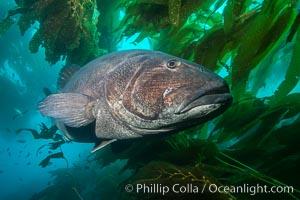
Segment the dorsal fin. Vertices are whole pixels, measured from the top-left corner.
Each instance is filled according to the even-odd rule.
[[[62,89],[70,79],[80,68],[81,67],[75,64],[70,64],[72,65],[68,65],[62,68],[59,74],[59,77],[57,82],[57,86],[58,90]]]

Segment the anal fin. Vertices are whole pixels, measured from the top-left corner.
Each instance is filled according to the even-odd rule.
[[[104,140],[97,144],[95,146],[91,151],[91,153],[93,153],[102,148],[113,142],[114,142],[118,139],[112,139],[110,140]]]

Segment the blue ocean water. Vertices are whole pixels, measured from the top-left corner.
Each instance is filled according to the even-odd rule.
[[[0,37],[0,92],[1,94],[0,113],[0,183],[1,187],[0,200],[23,200],[28,199],[35,193],[40,191],[51,183],[51,174],[48,172],[60,168],[66,168],[66,161],[62,159],[57,159],[50,165],[45,168],[40,167],[39,164],[48,154],[49,149],[45,148],[40,151],[36,155],[37,149],[43,145],[48,144],[51,140],[42,139],[40,140],[35,140],[29,131],[23,131],[16,135],[16,130],[23,128],[27,128],[39,130],[41,122],[51,127],[51,119],[42,117],[37,108],[37,103],[45,97],[42,89],[47,88],[52,91],[56,91],[56,82],[60,68],[64,65],[63,61],[51,66],[45,60],[44,48],[40,48],[39,52],[34,54],[30,53],[28,47],[31,36],[35,33],[36,29],[32,28],[22,37],[18,27],[15,23],[8,31]],[[68,160],[70,166],[87,158],[90,154],[93,144],[70,143],[63,146],[64,155]],[[137,45],[133,45],[132,42],[135,38],[133,37],[129,39],[124,38],[119,44],[118,50],[131,49],[150,49],[149,41],[145,40]],[[14,8],[15,5],[13,1],[1,2],[1,6],[0,19],[4,18],[8,9]]]

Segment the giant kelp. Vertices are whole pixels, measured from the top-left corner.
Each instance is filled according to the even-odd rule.
[[[90,0],[27,0],[15,1],[18,7],[9,11],[7,17],[3,20],[2,24],[4,31],[12,22],[12,15],[21,14],[17,22],[21,32],[23,35],[33,24],[37,30],[31,39],[29,49],[34,53],[38,51],[40,46],[45,47],[46,60],[53,64],[62,59],[66,58],[69,63],[83,64],[92,59],[103,54],[98,45],[98,40],[99,34],[97,27],[99,13],[98,13],[96,1]]]
[[[157,49],[185,58],[194,60],[199,63],[214,70],[218,70],[222,63],[226,63],[230,59],[231,75],[233,92],[237,91],[235,95],[242,94],[246,86],[248,75],[269,52],[278,44],[282,37],[291,26],[297,14],[295,7],[296,1],[264,1],[260,4],[255,1],[199,1],[195,2],[191,1],[154,1],[123,1],[127,3],[121,4],[126,9],[128,14],[123,20],[120,25],[124,30],[123,34],[126,36],[131,36],[135,33],[141,33],[135,42],[139,42],[148,36],[158,40],[152,48]],[[225,7],[222,14],[216,11],[224,3]],[[178,14],[170,15],[171,11]],[[172,19],[178,21],[172,24]],[[160,12],[154,12],[157,8]],[[241,92],[237,92],[240,87]]]
[[[300,186],[295,176],[300,165],[300,154],[298,144],[300,138],[297,130],[300,124],[300,95],[296,87],[299,82],[299,47],[300,42],[299,19],[299,2],[295,0],[266,0],[262,1],[242,0],[205,0],[201,1],[187,0],[130,0],[115,1],[102,11],[106,18],[106,22],[99,21],[97,28],[103,30],[109,26],[108,37],[130,37],[139,32],[135,44],[146,38],[150,40],[153,48],[195,61],[217,72],[222,72],[232,90],[234,101],[230,109],[216,119],[172,136],[131,141],[119,141],[93,155],[91,169],[82,171],[79,180],[89,182],[88,178],[84,179],[84,175],[100,167],[108,172],[117,169],[111,167],[118,160],[122,160],[118,170],[128,175],[127,179],[120,179],[116,176],[111,177],[110,186],[118,191],[123,199],[156,199],[162,197],[156,195],[126,194],[123,187],[129,183],[166,184],[194,182],[201,184],[212,183],[219,185],[261,184],[282,186],[291,185],[295,187],[293,194],[274,194],[273,198],[277,197],[297,199]],[[70,190],[72,180],[64,180],[63,174],[55,173],[57,187],[50,186],[32,199],[55,199],[57,195],[65,193],[66,189],[76,195],[74,191]],[[98,190],[90,184],[83,185],[75,191],[80,193],[82,199],[120,199],[120,195],[112,197],[103,190]],[[117,7],[126,14],[119,24],[110,19],[108,12]],[[250,194],[230,194],[211,197],[217,199],[251,199]],[[104,183],[103,176],[97,176],[97,186],[102,187]],[[76,54],[68,54],[70,61],[76,60]],[[199,198],[200,194],[192,194],[185,198]],[[261,92],[270,86],[274,87],[265,94]],[[184,195],[171,197],[185,199]],[[112,50],[115,43],[110,43]],[[101,6],[100,0],[97,7]],[[268,198],[262,194],[262,198]]]
[[[230,176],[218,173],[212,176],[227,180],[222,184],[235,184],[245,182],[263,182],[273,185],[279,182],[262,175],[254,174],[244,167],[248,165],[257,168],[263,173],[275,177],[299,188],[297,180],[291,178],[296,169],[289,163],[294,162],[295,166],[299,166],[299,152],[295,139],[299,142],[299,136],[293,128],[299,126],[299,103],[300,97],[298,93],[290,93],[299,82],[298,45],[298,32],[294,30],[296,26],[299,31],[299,12],[296,8],[297,1],[264,1],[260,3],[253,1],[232,1],[202,1],[202,3],[209,2],[212,9],[207,12],[200,6],[197,13],[190,13],[191,18],[179,27],[169,22],[169,27],[151,29],[147,35],[148,30],[141,29],[140,37],[151,37],[159,42],[153,44],[155,48],[183,57],[194,60],[216,71],[226,69],[229,74],[226,78],[230,83],[235,100],[231,108],[224,114],[213,121],[205,124],[191,131],[192,137],[186,137],[182,151],[192,150],[193,137],[203,138],[212,142],[217,145],[218,149],[230,155],[247,164],[242,164],[244,169],[237,167],[238,163],[234,161],[232,164],[220,159],[220,152],[210,156],[222,163],[207,163],[207,160],[198,160],[194,158],[193,161],[220,167],[220,171],[226,172],[228,166],[239,171],[232,171],[236,176]],[[253,89],[252,85],[256,85],[260,88],[265,87],[266,78],[271,75],[269,71],[276,66],[276,59],[283,49],[287,54],[292,51],[291,62],[285,62],[286,73],[284,79],[273,93],[266,95],[262,98],[257,97],[258,91]],[[144,19],[137,18],[146,14],[139,14],[126,16],[133,19],[134,23],[129,22],[128,29]],[[223,16],[215,12],[220,2],[224,4]],[[174,145],[182,143],[182,135],[175,135]],[[136,157],[131,154],[128,159],[130,163],[138,162],[138,159],[132,162]],[[185,157],[173,152],[184,164]],[[290,48],[291,37],[294,37],[294,46]],[[214,22],[207,23],[212,17],[216,18]],[[194,157],[189,154],[183,154],[189,158]],[[160,182],[156,178],[152,183]],[[201,151],[193,149],[192,152],[201,152]],[[264,82],[259,79],[265,76]],[[223,22],[217,18],[224,18]],[[162,147],[162,156],[165,151]],[[155,160],[160,159],[158,154]],[[256,75],[249,76],[251,72]],[[152,0],[153,7],[156,4]],[[167,156],[162,160],[168,160]],[[140,168],[139,173],[144,170]],[[146,177],[148,173],[144,171]],[[281,171],[286,171],[282,175]]]

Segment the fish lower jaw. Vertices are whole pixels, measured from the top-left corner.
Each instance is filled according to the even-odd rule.
[[[212,107],[212,105],[216,105],[220,104],[221,106],[224,105],[224,106],[231,103],[232,99],[232,96],[228,93],[225,93],[221,94],[209,94],[201,96],[198,98],[194,99],[191,101],[184,101],[178,108],[175,113],[176,114],[180,114],[188,112],[193,109],[198,107],[201,108],[201,107],[205,109],[206,107],[204,106]]]
[[[204,117],[213,112],[221,108],[222,104],[220,103],[217,104],[212,104],[202,105],[194,107],[187,111],[183,113],[182,113],[178,115],[182,115],[183,119],[183,120],[188,119],[194,118],[192,119],[200,118]]]

